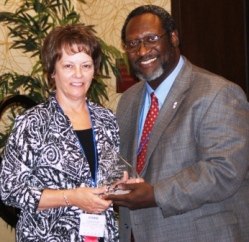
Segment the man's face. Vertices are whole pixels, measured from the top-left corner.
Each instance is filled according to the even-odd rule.
[[[158,45],[151,48],[145,44],[140,42],[140,48],[136,51],[131,53],[127,52],[128,58],[131,66],[136,76],[140,79],[148,82],[153,85],[153,81],[157,83],[156,86],[160,85],[160,84],[172,71],[177,64],[179,58],[179,54],[177,54],[176,48],[173,44],[173,40],[178,43],[178,38],[177,33],[173,32],[170,39],[169,38],[162,26],[161,21],[158,16],[150,13],[146,13],[135,17],[130,20],[126,28],[126,43],[131,41],[145,38],[148,36],[162,36],[158,41]]]

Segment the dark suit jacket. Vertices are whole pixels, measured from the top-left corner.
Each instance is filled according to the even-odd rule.
[[[156,200],[158,207],[130,211],[125,208],[120,208],[120,242],[129,241],[131,226],[136,242],[183,242],[199,242],[208,241],[212,242],[249,241],[249,106],[244,93],[237,85],[221,77],[193,65],[187,59],[176,79],[161,109],[152,131],[149,141],[146,159],[146,163],[141,175],[147,182],[153,185]],[[144,99],[145,83],[140,81],[123,94],[118,105],[117,116],[121,134],[121,153],[134,167],[136,163],[136,153],[138,146],[138,134],[139,118]]]

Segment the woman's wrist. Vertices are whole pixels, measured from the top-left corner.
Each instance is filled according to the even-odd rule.
[[[66,206],[70,206],[70,203],[69,203],[66,191],[63,191],[62,194],[65,205]]]

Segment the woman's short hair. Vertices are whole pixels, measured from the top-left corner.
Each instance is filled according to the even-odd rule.
[[[70,24],[72,25],[61,26],[55,27],[47,36],[44,41],[43,46],[41,53],[41,56],[43,67],[48,76],[48,79],[51,80],[52,76],[55,72],[55,65],[57,61],[61,59],[62,55],[62,50],[65,49],[69,53],[74,53],[83,52],[87,54],[92,57],[94,64],[94,69],[95,75],[99,69],[102,56],[101,47],[98,38],[96,37],[91,29],[83,24]]]

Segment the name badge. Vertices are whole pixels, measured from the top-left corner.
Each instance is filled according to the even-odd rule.
[[[106,221],[105,220],[105,215],[86,214],[81,214],[80,217],[80,227],[79,234],[85,236],[100,237],[104,237],[104,233]]]

